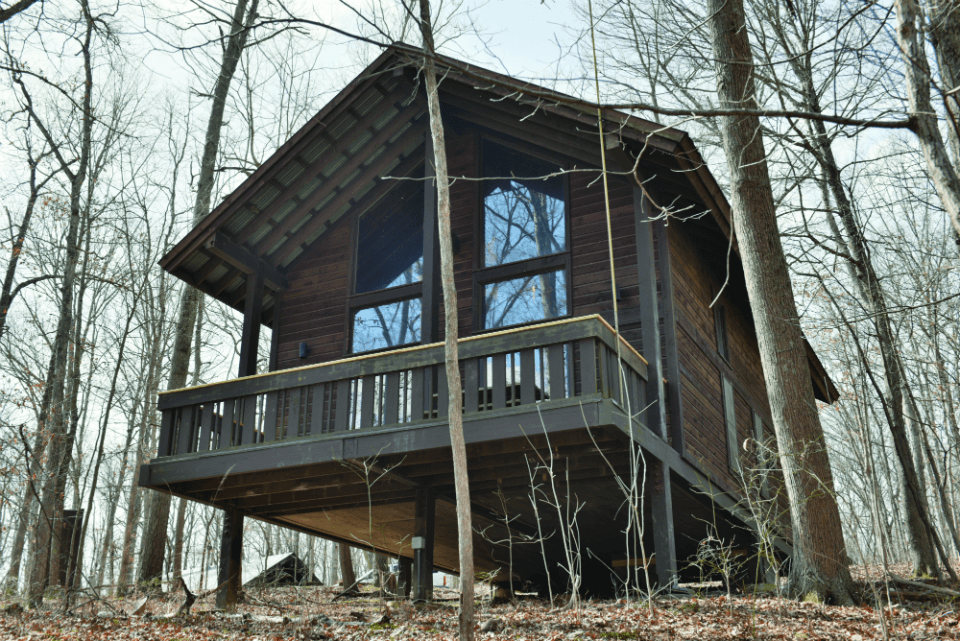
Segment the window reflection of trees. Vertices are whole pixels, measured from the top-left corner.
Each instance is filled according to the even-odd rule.
[[[517,178],[502,178],[484,181],[484,267],[493,267],[561,253],[567,250],[566,215],[563,177],[555,175],[545,179],[537,178],[557,173],[558,167],[523,155],[488,141],[484,148],[484,175],[493,178],[500,176],[522,176]],[[500,327],[556,317],[567,313],[566,274],[564,269],[492,283],[484,287],[484,328]]]
[[[360,352],[399,346],[420,341],[421,311],[421,298],[415,298],[359,310],[354,314],[352,352]],[[409,267],[391,283],[391,287],[406,285],[422,280],[422,258]]]

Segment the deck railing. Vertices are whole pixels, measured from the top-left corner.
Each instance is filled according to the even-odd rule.
[[[449,408],[442,342],[371,354],[174,391],[161,394],[158,405],[162,413],[158,457],[193,454],[352,430],[411,425],[445,419]],[[623,385],[618,381],[616,364],[617,338],[611,327],[599,316],[587,316],[544,323],[463,338],[459,345],[461,377],[464,391],[464,419],[483,413],[546,404],[577,397],[613,398],[622,402],[621,387],[635,413],[643,407],[647,362],[621,337],[620,350],[625,367]]]

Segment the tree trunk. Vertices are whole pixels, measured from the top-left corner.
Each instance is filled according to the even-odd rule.
[[[454,276],[450,210],[450,194],[444,132],[433,56],[435,55],[429,0],[420,0],[420,25],[425,53],[424,70],[431,137],[433,145],[437,192],[441,277],[444,307],[445,366],[449,398],[448,417],[454,471],[461,583],[459,637],[463,641],[472,641],[475,634],[473,544],[473,533],[466,451],[463,429],[462,393],[458,352],[458,308]]]
[[[928,27],[940,71],[940,91],[946,94],[960,87],[960,14],[954,0],[932,0],[928,5],[929,23]],[[960,91],[955,91],[944,99],[948,122],[947,127],[948,137],[954,156],[954,167],[956,172],[960,167]]]
[[[223,123],[226,98],[250,29],[256,19],[259,0],[253,0],[247,9],[248,0],[237,0],[219,74],[212,95],[212,105],[199,172],[194,210],[194,224],[199,223],[209,213],[215,175],[215,168]],[[162,573],[171,498],[169,494],[158,494],[147,517],[144,533],[145,541],[139,574],[139,581],[146,582],[160,577]],[[185,386],[189,362],[190,349],[200,296],[200,291],[188,286],[182,290],[179,306],[179,312],[167,390],[179,389]]]
[[[343,543],[338,544],[340,570],[343,586],[343,590],[346,590],[356,583],[356,577],[353,565],[352,557],[350,551],[350,547]]]
[[[917,0],[896,0],[897,20],[897,39],[904,62],[906,90],[912,118],[915,122],[916,132],[925,160],[928,173],[943,206],[952,220],[956,234],[960,238],[960,178],[950,162],[946,147],[940,132],[938,118],[931,102],[931,73],[921,33],[923,25],[923,14]],[[956,5],[952,3],[946,12],[956,12]],[[947,43],[941,36],[939,42]]]
[[[811,377],[788,270],[777,227],[776,214],[758,116],[726,116],[719,119],[730,176],[732,226],[738,240],[751,305],[753,309],[762,364],[791,512],[794,547],[789,588],[793,595],[816,593],[822,599],[846,604],[853,603],[851,579],[827,451],[813,393]],[[756,109],[752,58],[742,0],[706,0],[706,10],[717,69],[718,96],[722,107],[732,109]]]

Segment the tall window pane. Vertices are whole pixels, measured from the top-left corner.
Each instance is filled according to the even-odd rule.
[[[568,315],[566,275],[565,269],[552,272],[488,284],[484,286],[484,328],[489,329],[538,321]]]
[[[393,190],[373,209],[365,213],[359,221],[357,264],[356,293],[363,293],[423,281],[423,185],[416,180],[402,184]]]
[[[485,141],[483,149],[483,176],[497,180],[483,180],[484,206],[484,266],[494,266],[564,252],[567,247],[563,176],[555,176],[545,179],[534,179],[559,172],[559,167],[524,155],[495,143]]]
[[[416,298],[360,310],[354,313],[353,322],[352,352],[361,352],[394,347],[421,341],[421,298]]]

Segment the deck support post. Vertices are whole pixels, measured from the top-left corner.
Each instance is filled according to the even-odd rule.
[[[649,429],[666,439],[668,435],[666,420],[665,391],[660,334],[660,314],[657,287],[656,258],[654,252],[654,214],[650,201],[638,185],[633,190],[641,329],[642,351],[650,366],[650,372],[647,378],[645,393],[645,400],[648,406],[644,420]]]
[[[412,560],[401,556],[398,560],[399,571],[397,591],[399,595],[406,598],[410,598],[412,585],[411,586],[412,574]]]
[[[430,489],[421,489],[416,492],[415,509],[415,519],[413,543],[413,550],[414,554],[413,563],[412,597],[415,602],[433,601],[433,569],[435,514],[435,493]]]
[[[232,609],[236,606],[239,593],[242,586],[241,567],[243,516],[239,511],[227,509],[224,513],[223,527],[221,538],[221,554],[216,605],[220,609]],[[247,275],[246,292],[244,303],[244,319],[241,340],[238,376],[243,377],[256,374],[264,288],[263,274],[259,271]]]
[[[216,607],[220,609],[231,610],[235,608],[242,585],[241,567],[243,516],[238,510],[224,510],[224,519],[221,543],[221,554],[218,580],[219,588],[216,598]]]
[[[672,495],[670,479],[670,467],[658,459],[648,463],[652,479],[651,506],[652,517],[656,575],[659,586],[671,586],[675,583],[677,574]]]

